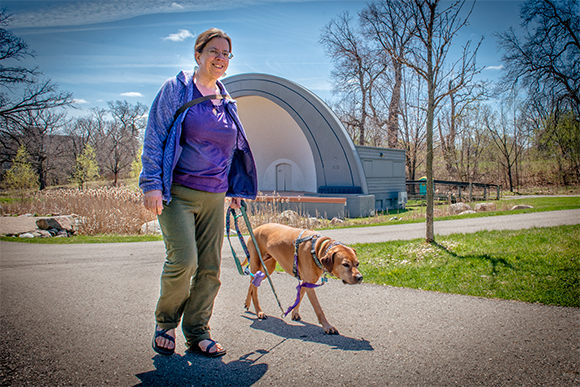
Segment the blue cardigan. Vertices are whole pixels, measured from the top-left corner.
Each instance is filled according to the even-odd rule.
[[[168,79],[162,86],[151,106],[144,138],[142,158],[142,170],[139,177],[139,185],[143,192],[154,190],[162,190],[163,200],[168,203],[172,200],[170,191],[173,178],[173,172],[181,154],[182,148],[179,143],[181,132],[182,123],[189,109],[181,113],[173,123],[174,116],[178,109],[193,98],[193,91],[194,87],[192,71],[182,71],[176,77]],[[231,168],[228,179],[230,186],[225,196],[255,199],[257,192],[257,174],[255,164],[246,135],[238,115],[236,101],[226,98],[223,102],[227,111],[234,119],[241,135],[238,141],[238,152],[232,152]],[[221,90],[225,90],[224,86],[218,81]]]

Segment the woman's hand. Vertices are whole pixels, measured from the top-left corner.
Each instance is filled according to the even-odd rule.
[[[161,214],[163,209],[162,194],[162,190],[153,190],[144,193],[144,207],[148,210],[152,212],[157,215]]]
[[[242,199],[243,198],[235,197],[231,199],[230,207],[234,209],[238,209],[241,207]]]

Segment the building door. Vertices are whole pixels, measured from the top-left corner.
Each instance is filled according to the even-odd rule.
[[[292,166],[286,163],[282,163],[277,165],[276,170],[276,191],[292,191]]]

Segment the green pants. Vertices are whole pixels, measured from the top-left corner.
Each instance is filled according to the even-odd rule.
[[[209,323],[212,314],[215,298],[221,285],[220,276],[221,251],[224,233],[224,203],[225,193],[212,193],[194,190],[180,185],[173,185],[171,202],[165,205],[162,212],[158,217],[164,239],[167,254],[161,277],[161,291],[156,310],[156,321],[161,329],[172,329],[177,327],[181,321],[183,332],[189,348],[203,340],[210,338]]]

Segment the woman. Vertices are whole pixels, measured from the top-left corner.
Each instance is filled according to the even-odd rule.
[[[238,209],[242,198],[254,199],[257,192],[255,164],[233,99],[209,99],[186,109],[174,119],[176,112],[186,103],[200,97],[227,94],[223,85],[218,79],[224,75],[232,58],[230,37],[223,31],[213,28],[199,35],[195,44],[195,60],[198,66],[194,72],[181,72],[174,78],[167,80],[161,88],[151,107],[145,135],[139,184],[144,194],[144,207],[158,216],[166,248],[166,258],[161,277],[161,291],[156,310],[156,326],[152,345],[155,352],[169,356],[175,352],[175,329],[180,323],[189,349],[212,357],[223,356],[227,351],[210,336],[209,322],[220,283],[219,277],[224,228],[224,202],[226,194],[232,197],[231,206]]]

